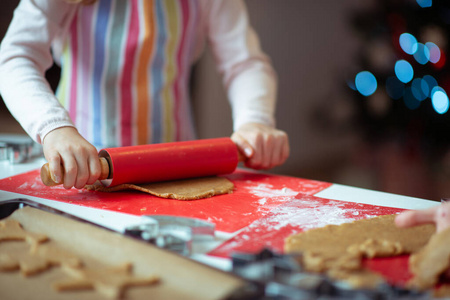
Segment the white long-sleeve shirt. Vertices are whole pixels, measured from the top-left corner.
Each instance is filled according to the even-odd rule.
[[[206,43],[211,46],[231,104],[234,130],[251,121],[274,126],[274,117],[276,86],[275,74],[268,59],[261,50],[257,36],[250,26],[245,6],[241,0],[100,0],[92,5],[70,4],[62,0],[22,0],[14,13],[13,19],[0,47],[0,92],[8,108],[29,135],[38,142],[42,142],[46,134],[55,129],[66,126],[75,126],[84,137],[98,147],[109,147],[193,139],[194,135],[189,99],[189,85],[190,68],[200,56]],[[45,72],[52,64],[54,60],[62,66],[62,73],[56,96],[52,91],[44,77]]]

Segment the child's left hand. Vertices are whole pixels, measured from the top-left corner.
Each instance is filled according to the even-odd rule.
[[[246,158],[245,166],[255,169],[269,169],[279,165],[283,164],[289,155],[289,147],[288,136],[284,131],[278,130],[269,126],[257,123],[248,123],[241,126],[237,131],[232,134],[231,138],[237,146],[240,151]]]
[[[403,212],[395,217],[395,224],[399,227],[404,228],[423,224],[434,223],[436,227],[437,232],[440,232],[450,227],[450,202],[446,202],[444,203],[427,209],[419,210],[412,210]]]

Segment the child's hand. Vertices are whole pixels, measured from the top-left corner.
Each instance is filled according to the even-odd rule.
[[[445,229],[450,227],[450,202],[448,202],[428,209],[422,210],[413,210],[404,212],[400,214],[396,217],[395,222],[398,227],[410,227],[412,226],[430,223],[435,223],[437,232],[443,231]]]
[[[73,187],[80,189],[87,184],[92,184],[97,180],[101,173],[101,169],[96,148],[82,137],[74,127],[63,127],[54,130],[47,134],[44,139],[43,146],[44,155],[49,163],[49,167],[51,174],[53,180],[58,183],[62,183],[67,190]],[[64,182],[61,182],[62,176]]]
[[[289,144],[287,135],[284,131],[278,130],[266,125],[255,123],[247,123],[240,127],[231,137],[231,138],[238,147],[240,151],[247,159],[245,165],[248,167],[255,169],[268,169],[280,165],[285,162],[289,155]]]

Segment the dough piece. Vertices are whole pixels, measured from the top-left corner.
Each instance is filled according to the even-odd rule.
[[[25,231],[22,227],[19,222],[9,219],[5,219],[7,220],[0,221],[0,241],[22,240],[26,241],[32,245],[48,240],[47,236],[41,234],[37,234]]]
[[[23,268],[23,270],[35,269],[33,259],[30,259],[30,249],[28,245],[22,242],[22,247],[18,249],[14,249],[14,252],[8,251],[1,249],[0,254],[0,271],[6,272],[11,271],[15,271]],[[43,269],[39,261],[39,265],[35,268]],[[25,277],[27,275],[23,273]]]
[[[17,243],[14,247],[0,247],[0,271],[12,271],[20,269],[23,276],[29,276],[46,270],[52,266],[57,265],[65,264],[73,266],[77,266],[81,263],[79,259],[67,252],[60,249],[49,243],[46,235],[29,232],[23,229],[20,223],[15,220],[7,219],[0,222],[0,244],[7,243],[13,241]]]
[[[58,291],[68,291],[89,289],[93,289],[100,293],[106,297],[116,299],[122,298],[126,288],[133,286],[147,286],[155,284],[159,282],[160,278],[156,276],[144,277],[135,277],[132,273],[132,265],[128,263],[119,267],[89,268],[80,268],[66,267],[62,269],[72,278],[64,281],[57,282],[52,286]]]
[[[350,246],[347,250],[347,252],[369,258],[394,256],[402,254],[404,252],[403,247],[400,243],[388,240],[380,240],[369,238],[361,244],[355,244]]]
[[[364,288],[371,288],[383,283],[384,281],[382,276],[371,271],[366,269],[362,269],[351,271],[336,268],[330,270],[327,274],[332,278],[336,280],[341,280],[347,282],[350,286]]]
[[[417,253],[410,257],[409,264],[410,269],[414,276],[412,280],[408,283],[411,287],[422,290],[428,289],[433,287],[438,283],[440,275],[450,267],[450,228],[434,235],[426,246]]]
[[[85,187],[90,190],[105,192],[112,192],[132,189],[151,194],[158,197],[182,200],[195,200],[233,192],[234,184],[226,178],[214,176],[212,177],[204,177],[198,178],[164,182],[144,184],[134,185],[136,184],[123,184],[112,187],[105,187],[101,185],[93,185]]]
[[[347,281],[355,287],[374,287],[378,281],[372,281],[367,277],[374,277],[373,273],[368,270],[363,270],[361,262],[363,257],[371,258],[375,257],[396,255],[416,252],[426,244],[435,230],[434,225],[425,225],[402,229],[396,227],[394,223],[395,215],[388,215],[367,219],[365,219],[339,225],[330,225],[320,228],[312,229],[305,232],[288,237],[285,243],[285,253],[303,253],[302,264],[306,271],[327,273],[332,278]]]
[[[120,267],[106,268],[87,268],[82,265],[82,261],[75,255],[69,252],[64,250],[46,236],[42,234],[37,234],[28,232],[23,229],[19,222],[8,219],[0,222],[0,271],[15,271],[20,269],[24,276],[28,276],[37,274],[47,270],[53,266],[57,266],[61,267],[74,278],[63,282],[59,282],[54,285],[55,289],[59,291],[87,289],[93,289],[106,296],[112,298],[120,298],[127,287],[147,285],[152,285],[159,282],[159,277],[154,276],[142,278],[136,277],[131,274],[132,264],[126,264]]]
[[[13,250],[15,251],[7,251],[0,249],[0,271],[14,271],[20,269],[23,276],[30,276],[44,271],[53,266],[67,265],[70,266],[77,266],[81,265],[81,261],[75,256],[70,253],[50,244],[36,244],[31,247],[25,243],[19,248]]]
[[[444,298],[448,299],[449,296],[450,298],[450,285],[448,284],[443,284],[433,291],[433,297],[438,298]]]

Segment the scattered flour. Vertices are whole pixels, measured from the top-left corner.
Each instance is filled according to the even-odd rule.
[[[267,200],[267,198],[263,198],[259,200],[258,199],[258,203],[261,205],[262,205],[266,204]]]
[[[28,188],[29,185],[28,182],[26,182],[24,183],[17,188],[20,190]]]
[[[300,192],[297,192],[285,187],[281,189],[274,189],[272,185],[268,184],[259,184],[259,185],[251,187],[247,187],[245,188],[249,189],[252,194],[258,197],[265,198],[275,198],[277,197],[290,198],[297,195]]]
[[[354,208],[346,208],[342,202],[338,201],[331,201],[326,204],[316,200],[301,198],[303,199],[293,199],[286,203],[275,208],[270,215],[265,218],[259,220],[250,225],[258,227],[262,225],[270,230],[279,230],[288,225],[295,227],[302,227],[304,230],[314,228],[321,227],[332,224],[337,225],[354,221],[354,218],[350,217],[358,214]],[[369,218],[374,216],[368,215],[364,217]]]
[[[213,217],[209,217],[208,216],[207,221],[213,223],[223,222],[223,218]]]
[[[255,186],[250,186],[246,187],[250,192],[253,195],[259,198],[259,199],[256,203],[258,207],[257,208],[258,212],[265,214],[269,212],[274,208],[283,203],[287,202],[298,194],[299,192],[293,190],[285,187],[280,189],[275,189],[272,185],[268,184],[259,184]]]

